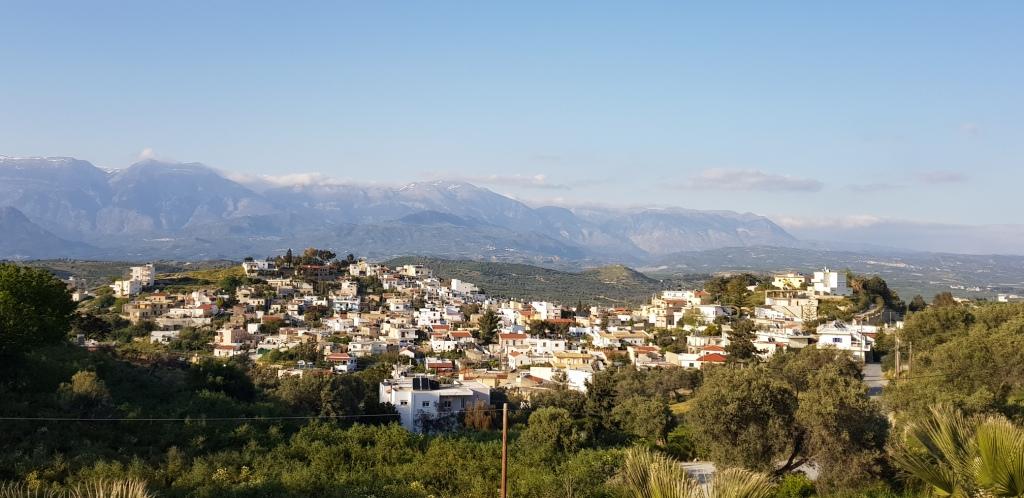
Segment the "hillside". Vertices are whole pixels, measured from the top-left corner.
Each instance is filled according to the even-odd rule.
[[[596,304],[637,303],[647,301],[652,294],[664,289],[677,287],[686,281],[682,276],[659,281],[622,265],[612,265],[575,272],[564,271],[522,264],[486,262],[419,257],[403,257],[385,261],[386,265],[395,266],[410,264],[421,264],[433,270],[436,276],[444,280],[455,278],[474,283],[490,296],[529,299],[541,299],[570,304],[581,301]]]
[[[0,207],[0,231],[3,235],[0,239],[0,258],[15,259],[15,260],[36,257],[52,257],[62,255],[84,255],[93,252],[94,248],[84,243],[70,241],[59,237],[29,220],[21,211],[12,207]]]
[[[929,297],[939,292],[950,291],[961,297],[993,299],[1000,292],[1024,292],[1024,256],[990,256],[911,252],[879,252],[868,254],[858,252],[774,247],[751,247],[747,248],[728,248],[672,254],[661,258],[655,264],[639,269],[646,274],[658,278],[672,278],[678,275],[729,272],[771,272],[792,270],[806,273],[825,266],[837,269],[848,269],[861,274],[881,276],[902,297],[909,299],[917,294]]]
[[[142,264],[145,262],[76,260],[66,259],[51,259],[47,260],[19,261],[22,265],[46,269],[57,277],[63,279],[73,276],[84,282],[87,287],[92,288],[109,283],[125,276],[131,266]],[[241,270],[237,263],[225,260],[216,260],[192,262],[174,261],[154,261],[159,278],[186,276],[205,281],[216,281],[226,274],[235,274]]]

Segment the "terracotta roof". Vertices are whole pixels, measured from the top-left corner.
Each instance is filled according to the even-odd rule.
[[[719,363],[723,363],[728,359],[724,355],[716,353],[709,353],[698,358],[697,361],[702,362]]]
[[[516,333],[504,333],[498,335],[500,340],[524,340],[528,338],[528,334]]]
[[[725,350],[723,347],[715,345],[708,345],[701,348],[701,351],[707,351],[724,352]]]

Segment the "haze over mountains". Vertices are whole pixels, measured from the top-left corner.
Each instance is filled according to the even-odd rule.
[[[638,264],[672,253],[731,247],[769,246],[798,248],[802,243],[764,216],[723,211],[702,211],[677,208],[637,209],[534,207],[466,182],[435,181],[411,183],[402,187],[315,184],[253,189],[199,163],[182,164],[145,160],[122,170],[107,171],[74,158],[0,158],[0,201],[6,238],[0,244],[0,257],[203,258],[257,256],[310,245],[327,246],[373,257],[419,255],[528,261],[613,261]]]

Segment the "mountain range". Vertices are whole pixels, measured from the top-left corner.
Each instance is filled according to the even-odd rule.
[[[616,261],[631,264],[650,262],[674,253],[732,247],[799,247],[803,243],[767,218],[756,214],[674,208],[642,209],[535,207],[469,183],[450,181],[417,182],[398,187],[345,184],[314,184],[260,188],[235,181],[208,166],[145,160],[120,170],[104,170],[82,160],[62,157],[18,158],[0,156],[0,226],[6,235],[0,245],[0,258],[85,257],[116,259],[180,258],[207,259],[270,255],[292,247],[316,246],[378,258],[409,255],[424,255],[505,261],[550,262]]]

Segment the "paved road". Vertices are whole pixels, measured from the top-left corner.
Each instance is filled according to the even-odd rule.
[[[888,384],[888,380],[884,378],[882,368],[879,363],[866,363],[862,369],[863,381],[867,385],[869,396],[874,397],[880,396],[884,387]]]

